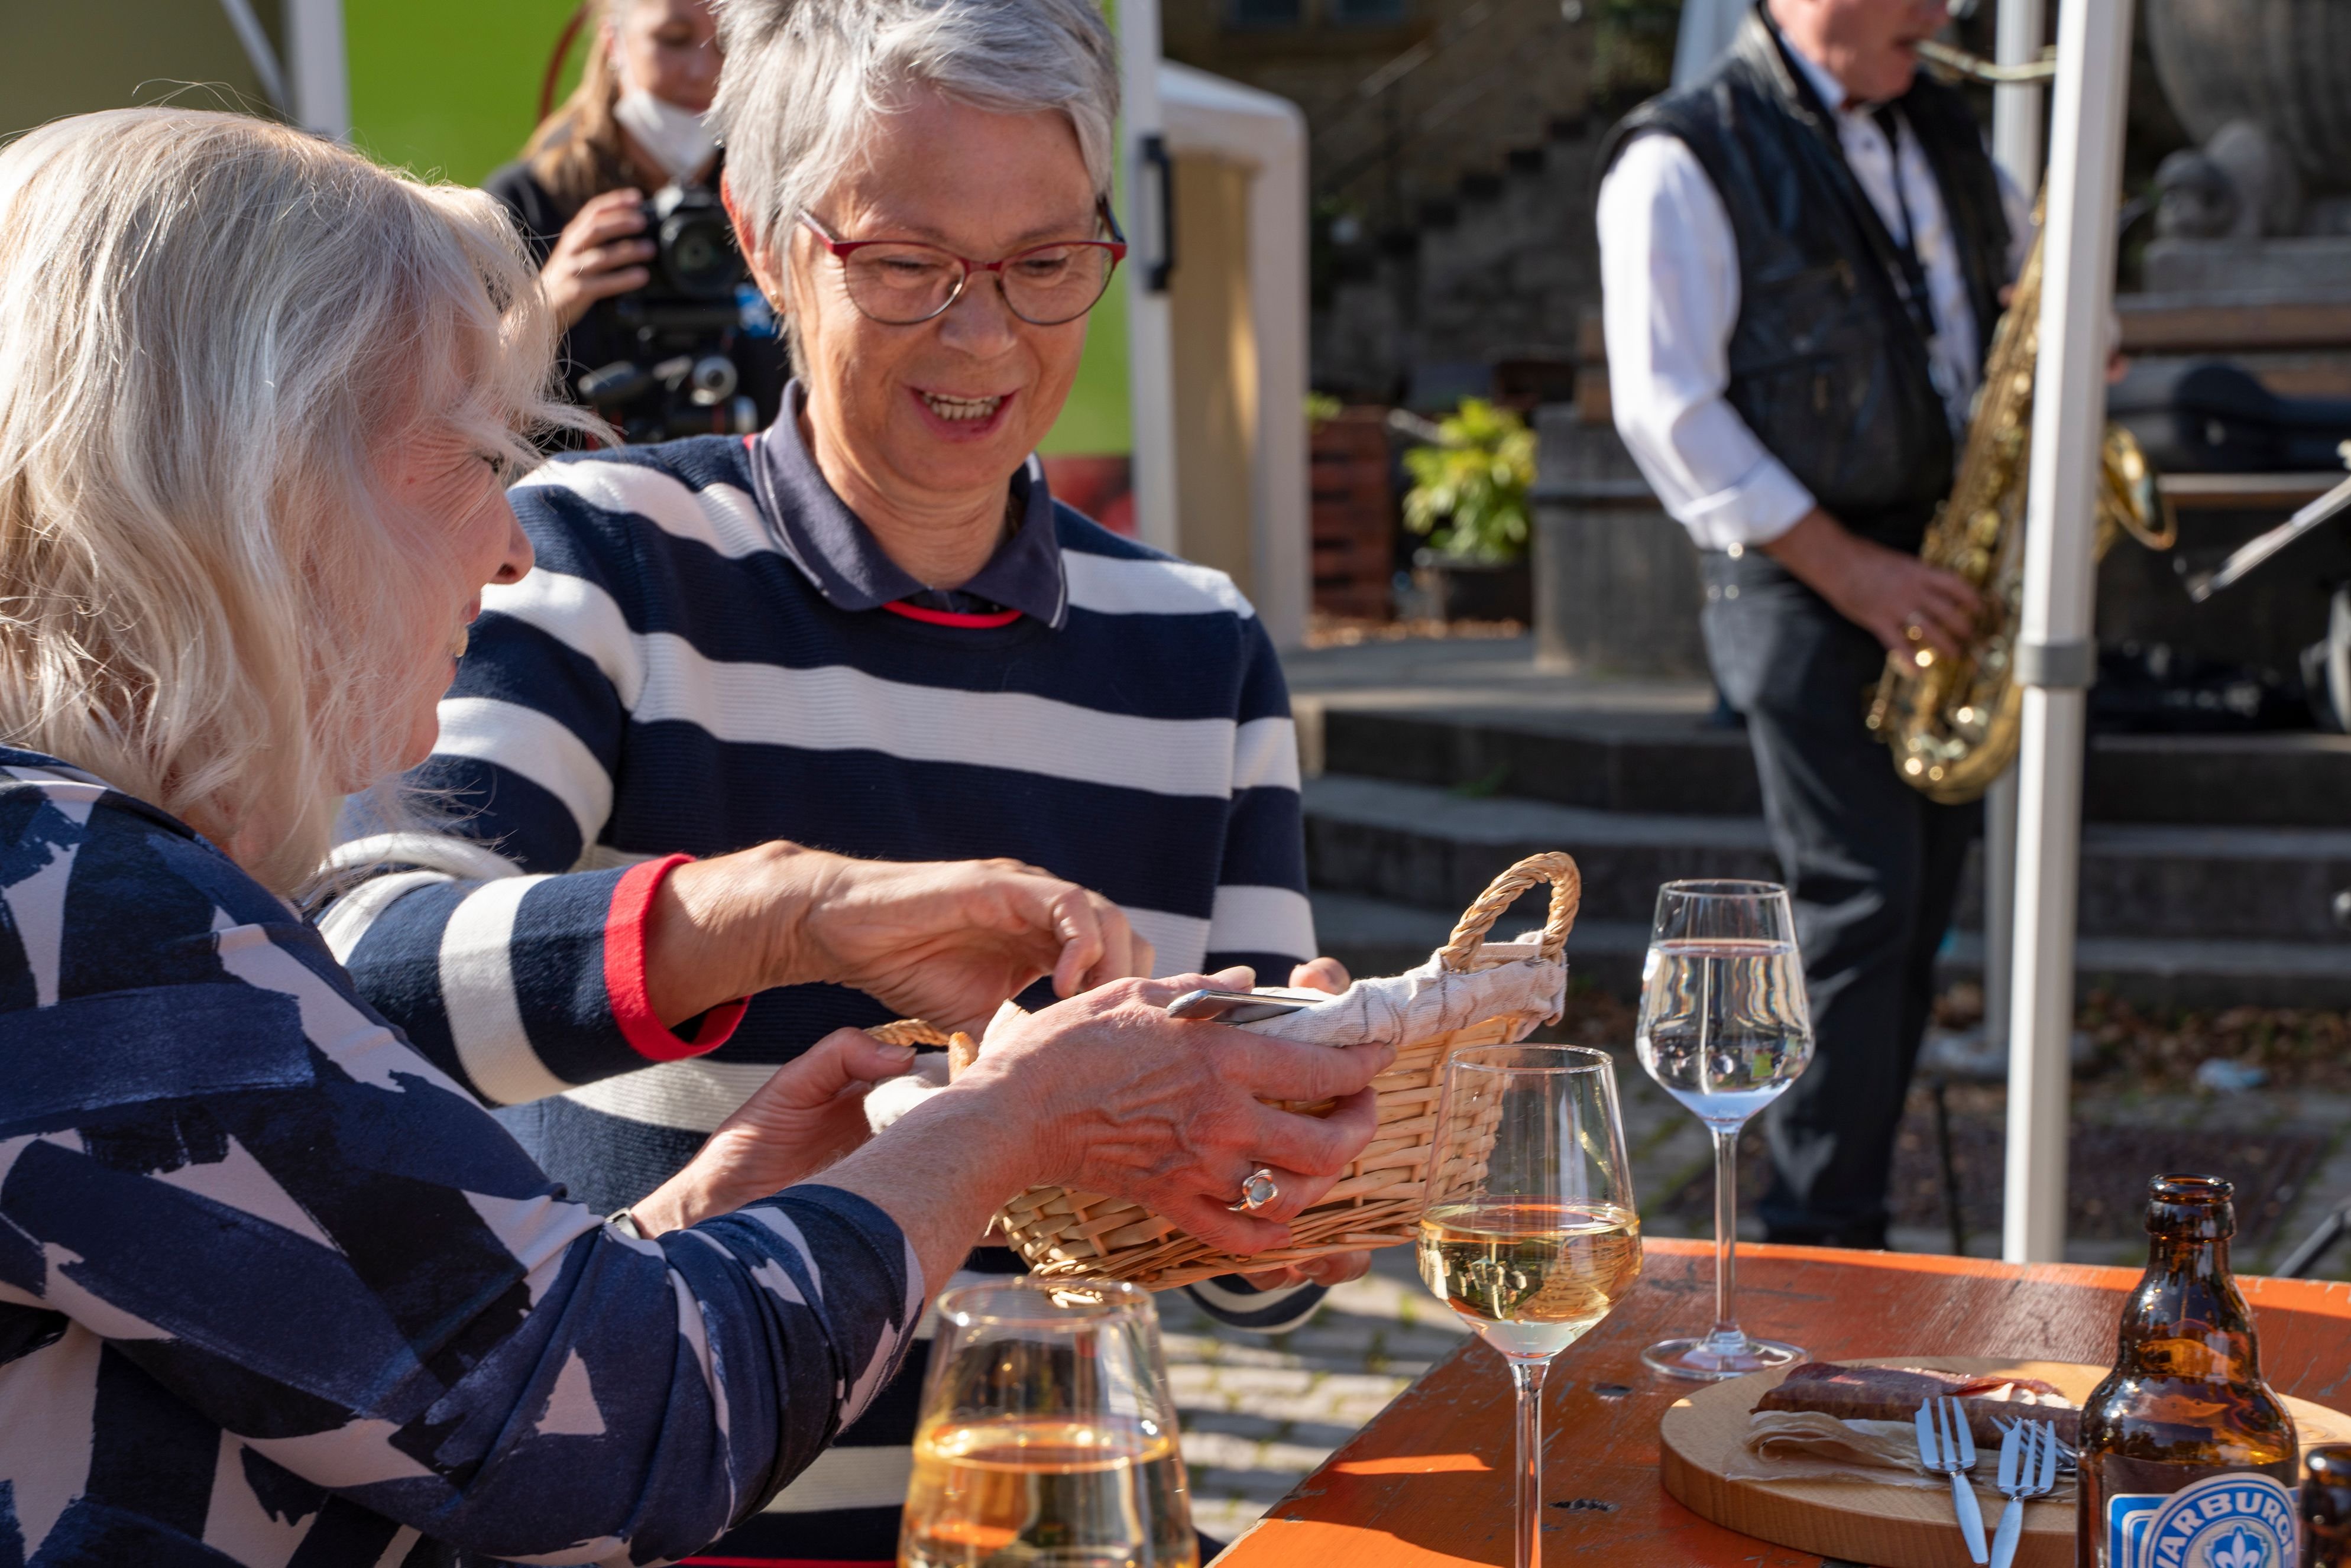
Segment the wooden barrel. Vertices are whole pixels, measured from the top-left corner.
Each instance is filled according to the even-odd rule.
[[[2292,150],[2299,169],[2313,192],[2351,190],[2351,0],[2147,0],[2145,13],[2150,50],[2164,90],[2185,127],[2200,143],[2231,120],[2246,119],[2261,124]]]

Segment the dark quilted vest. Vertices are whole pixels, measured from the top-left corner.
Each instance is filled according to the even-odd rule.
[[[1737,241],[1741,307],[1729,346],[1729,401],[1760,439],[1839,521],[1864,536],[1910,551],[1951,485],[1957,452],[1944,405],[1930,379],[1926,340],[1896,290],[1897,254],[1893,239],[1843,159],[1833,120],[1759,11],[1750,14],[1731,48],[1704,79],[1642,104],[1613,130],[1602,152],[1603,171],[1635,135],[1673,134],[1691,149],[1722,199]],[[1975,121],[1959,94],[1920,72],[1897,105],[1921,145],[1946,206],[1974,311],[1980,355],[1998,319],[2010,235],[1994,172]]]

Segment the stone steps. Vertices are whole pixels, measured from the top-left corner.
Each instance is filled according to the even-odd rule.
[[[1687,715],[1479,709],[1472,697],[1442,713],[1387,710],[1331,703],[1320,716],[1321,763],[1328,772],[1481,791],[1602,810],[1751,818],[1761,806],[1746,736],[1737,729],[1709,727]],[[2103,735],[2093,739],[2083,784],[2085,821],[2168,826],[2351,828],[2351,736],[2271,733],[2236,736]]]
[[[1779,868],[1760,818],[1604,811],[1504,797],[1485,797],[1387,779],[1326,774],[1303,786],[1310,884],[1433,909],[1458,908],[1480,892],[1496,871],[1526,853],[1562,847],[1575,854],[1585,879],[1583,908],[1593,919],[1646,921],[1658,883],[1677,878],[1719,876],[1777,879]],[[2090,824],[2082,834],[2078,927],[2085,936],[2316,942],[2335,949],[2351,969],[2351,936],[2334,925],[2333,896],[2351,883],[2351,830]],[[1959,914],[1962,927],[1980,925],[1980,873],[1972,866]]]
[[[1327,773],[1302,785],[1310,886],[1432,909],[1458,911],[1477,896],[1498,872],[1527,854],[1562,848],[1575,856],[1584,882],[1581,919],[1631,921],[1646,929],[1659,883],[1678,878],[1713,876],[1777,879],[1778,868],[1759,818],[1617,813],[1503,797],[1475,797],[1426,785]]]
[[[1759,817],[1682,812],[1607,810],[1375,778],[1326,772],[1303,786],[1308,867],[1324,946],[1364,973],[1392,972],[1421,958],[1446,936],[1451,920],[1501,868],[1529,852],[1566,848],[1584,873],[1584,894],[1574,943],[1578,975],[1621,992],[1634,985],[1658,883],[1687,876],[1778,877],[1778,867]],[[2351,1007],[2351,936],[2334,925],[2332,897],[2351,883],[2351,829],[2088,824],[2083,837],[2078,964],[2085,983],[2151,1003],[2215,1007],[2238,1002]],[[1980,969],[1980,896],[1973,865],[1945,965],[1955,977]],[[1512,929],[1541,920],[1542,895],[1533,893],[1504,919]]]
[[[2085,936],[2076,948],[2076,995],[2105,991],[2137,1005],[2214,1010],[2249,1003],[2276,1007],[2351,1008],[2351,946],[2314,943]],[[1455,914],[1374,898],[1318,890],[1311,896],[1320,946],[1359,975],[1394,974],[1423,962],[1448,936]],[[1575,983],[1591,985],[1630,1000],[1637,995],[1647,934],[1646,922],[1578,919],[1570,945],[1571,971]],[[1982,934],[1963,930],[1953,932],[1936,967],[1939,984],[1981,977]],[[1539,918],[1540,909],[1531,904],[1501,923],[1507,936]]]

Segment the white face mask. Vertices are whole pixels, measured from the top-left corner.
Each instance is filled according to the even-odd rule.
[[[675,183],[684,183],[703,169],[717,149],[717,141],[706,127],[703,116],[660,99],[631,83],[623,63],[621,73],[622,89],[613,106],[614,118]]]

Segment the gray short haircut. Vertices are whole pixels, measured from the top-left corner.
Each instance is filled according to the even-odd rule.
[[[281,894],[303,887],[324,854],[343,792],[398,767],[400,741],[381,715],[449,639],[448,611],[466,590],[444,540],[374,505],[378,462],[421,423],[442,422],[517,469],[538,460],[526,434],[577,417],[551,404],[554,329],[511,223],[486,194],[412,181],[303,132],[230,114],[150,107],[83,115],[45,125],[0,150],[0,739],[62,758],[195,824]]]
[[[726,60],[714,109],[726,147],[726,179],[756,239],[785,235],[801,209],[816,205],[854,163],[876,120],[901,106],[907,89],[927,87],[969,107],[1002,113],[1061,112],[1070,120],[1098,197],[1111,193],[1119,94],[1115,43],[1094,0],[713,0]]]

